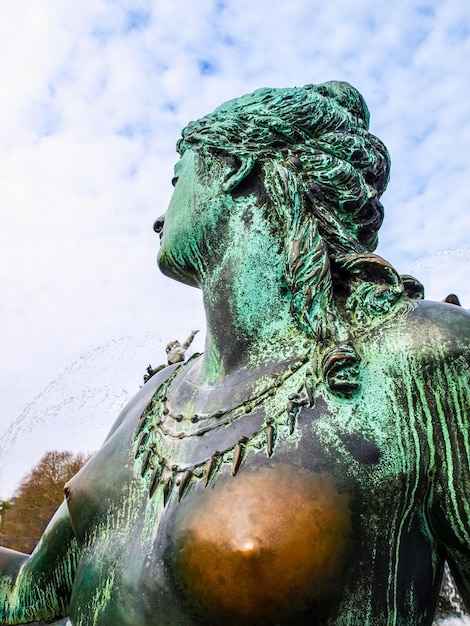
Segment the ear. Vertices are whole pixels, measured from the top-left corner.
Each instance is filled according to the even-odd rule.
[[[223,186],[224,191],[228,193],[232,192],[251,172],[256,162],[256,157],[249,155],[251,156],[245,156],[240,159],[241,163],[236,172],[229,175],[226,180]]]

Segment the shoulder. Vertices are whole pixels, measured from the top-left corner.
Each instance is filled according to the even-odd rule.
[[[375,337],[380,342],[389,340],[396,344],[398,348],[402,347],[425,348],[432,345],[436,348],[441,345],[449,349],[470,348],[470,311],[456,305],[426,300],[412,300],[406,299],[402,304],[393,314],[388,316],[370,331],[363,335],[365,343]]]
[[[374,364],[384,372],[398,371],[405,375],[434,384],[436,378],[447,378],[447,374],[470,379],[470,313],[461,307],[450,304],[421,300],[404,301],[403,306],[371,329],[362,333],[357,346],[365,358],[364,363]]]
[[[426,300],[411,300],[406,298],[387,316],[376,318],[376,323],[370,327],[358,327],[356,333],[360,342],[365,344],[378,341],[381,345],[384,341],[396,345],[397,350],[406,346],[418,348],[427,344],[436,342],[466,346],[470,346],[470,312],[462,307],[451,304]]]
[[[417,319],[424,320],[441,328],[447,331],[454,332],[465,335],[470,339],[470,312],[466,309],[458,305],[441,302],[437,302],[426,300],[417,300],[417,305],[413,312],[413,316]]]
[[[417,342],[423,345],[433,344],[435,349],[439,351],[444,355],[449,354],[470,353],[470,312],[459,306],[445,303],[422,300],[417,302],[417,306],[412,311],[409,316],[409,332],[415,335]]]
[[[109,433],[106,439],[107,442],[122,426],[130,423],[131,427],[135,427],[135,422],[139,419],[145,409],[151,401],[154,395],[159,388],[173,373],[181,364],[179,363],[164,368],[152,376],[126,405],[118,416]]]

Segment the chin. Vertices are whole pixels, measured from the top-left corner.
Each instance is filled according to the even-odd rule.
[[[175,260],[172,255],[160,249],[160,250],[157,256],[157,264],[161,272],[167,277],[182,283],[193,287],[200,288],[200,283],[193,270],[187,266],[183,266]]]

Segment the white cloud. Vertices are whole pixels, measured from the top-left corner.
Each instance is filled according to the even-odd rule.
[[[0,199],[2,226],[0,230],[1,340],[5,363],[2,375],[2,424],[6,425],[49,380],[80,354],[111,338],[154,329],[187,332],[198,295],[159,276],[154,264],[158,240],[151,230],[152,221],[165,210],[170,194],[175,142],[183,125],[228,99],[262,86],[300,85],[334,78],[348,80],[363,92],[371,110],[371,129],[387,143],[392,155],[392,183],[384,198],[386,217],[379,251],[399,267],[442,248],[456,248],[466,243],[469,224],[466,216],[470,127],[468,111],[470,26],[467,8],[460,0],[431,1],[339,0],[333,3],[305,0],[286,3],[236,1],[84,0],[79,3],[45,0],[38,4],[18,0],[3,11],[0,26],[0,80],[3,88],[0,109]]]

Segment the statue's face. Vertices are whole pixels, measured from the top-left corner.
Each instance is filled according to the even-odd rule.
[[[192,150],[187,150],[175,166],[173,183],[175,187],[167,212],[162,219],[164,227],[160,230],[161,244],[158,256],[158,265],[165,275],[193,286],[199,286],[208,261],[208,249],[212,250],[217,239],[216,230],[223,208],[226,195],[223,189],[224,171],[230,172],[229,166],[221,161],[216,171],[203,175],[198,173],[196,153]]]

